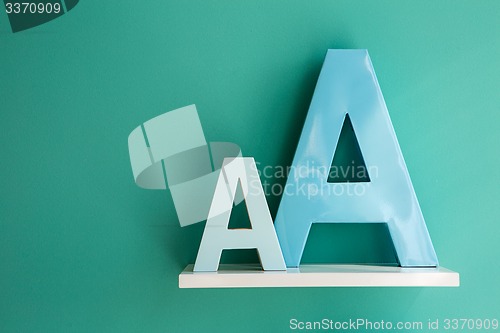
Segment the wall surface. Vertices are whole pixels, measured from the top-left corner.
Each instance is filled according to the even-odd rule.
[[[500,319],[499,257],[500,211],[499,134],[500,114],[500,2],[483,0],[415,1],[302,0],[210,1],[111,1],[85,0],[61,18],[22,32],[12,33],[3,9],[0,16],[0,332],[288,332],[291,318],[303,321],[365,319],[373,321],[423,321],[459,318]],[[460,288],[317,288],[180,290],[177,286],[179,272],[195,259],[204,224],[180,228],[170,192],[141,190],[133,181],[127,147],[127,135],[142,122],[170,110],[196,103],[207,140],[238,142],[246,156],[252,156],[263,166],[290,165],[325,53],[328,48],[365,48],[369,51],[441,265],[461,272]],[[391,261],[383,230],[368,227],[326,226],[311,233],[316,242],[307,247],[304,260],[344,262]],[[267,200],[274,217],[281,197],[270,195]],[[285,179],[273,179],[280,185]]]

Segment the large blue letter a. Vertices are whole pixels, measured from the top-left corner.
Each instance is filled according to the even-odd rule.
[[[309,110],[278,211],[275,226],[286,264],[290,267],[298,267],[312,223],[387,223],[400,265],[406,267],[431,267],[439,264],[400,149],[385,103],[368,54],[366,50],[329,50],[326,57]],[[341,132],[346,128],[353,130],[365,167],[362,182],[349,180],[345,182],[332,182],[332,172],[343,176],[364,171],[357,169],[333,169],[332,163]]]

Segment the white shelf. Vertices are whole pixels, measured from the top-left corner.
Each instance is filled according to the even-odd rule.
[[[289,268],[285,271],[263,271],[259,265],[220,265],[218,272],[193,272],[193,265],[188,265],[179,276],[179,288],[239,288],[262,287],[459,287],[459,273],[441,267],[435,268],[405,268],[390,266],[351,265],[302,265],[298,268]]]

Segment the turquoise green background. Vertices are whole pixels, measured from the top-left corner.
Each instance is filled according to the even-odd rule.
[[[500,34],[500,1],[417,1],[289,0],[261,1],[108,1],[86,0],[58,19],[38,27],[13,35],[4,11],[0,11],[0,332],[288,332],[290,318],[305,320],[364,318],[371,320],[416,321],[450,318],[500,318],[499,214]],[[144,191],[134,184],[128,156],[127,138],[132,129],[152,117],[181,106],[196,103],[208,141],[232,141],[263,165],[290,165],[325,53],[328,48],[368,48],[441,265],[461,273],[460,288],[317,288],[180,290],[177,286],[179,272],[195,259],[204,224],[180,228],[169,191]],[[379,230],[340,227],[314,233],[318,243],[306,249],[308,261],[321,261],[328,252],[333,261],[370,259],[386,261],[385,240],[378,242]],[[276,213],[279,197],[267,198],[273,217]]]

